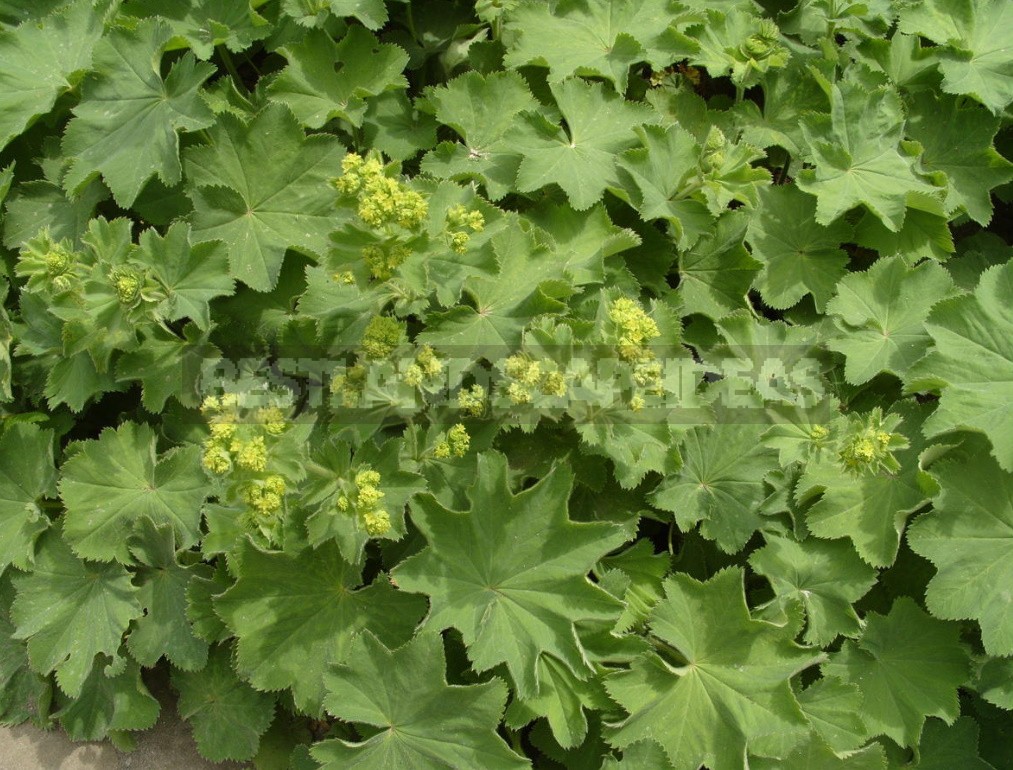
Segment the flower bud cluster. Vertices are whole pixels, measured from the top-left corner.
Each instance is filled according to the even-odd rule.
[[[875,409],[863,419],[853,419],[850,432],[843,439],[838,452],[839,459],[844,469],[857,475],[882,471],[893,473],[900,469],[900,464],[893,455],[893,451],[907,447],[908,443],[906,437],[898,433],[891,432],[883,420],[881,410]],[[812,432],[815,438],[816,430],[822,426],[816,426]]]
[[[338,497],[336,506],[340,512],[353,512],[359,516],[365,530],[371,537],[382,536],[391,530],[391,521],[388,512],[379,506],[385,495],[380,489],[381,475],[376,471],[366,467],[356,474],[354,482],[355,492],[350,494],[343,494]]]
[[[386,358],[406,341],[406,332],[404,323],[392,317],[380,315],[372,318],[364,331],[360,348],[367,359],[377,360]]]
[[[359,218],[370,227],[381,228],[396,224],[409,230],[418,228],[428,215],[428,203],[423,196],[398,179],[387,176],[385,168],[376,157],[364,158],[358,154],[350,153],[343,159],[341,176],[334,181],[334,185],[340,192],[357,197]]]
[[[481,417],[485,414],[488,404],[488,395],[486,389],[481,385],[476,384],[468,388],[463,388],[459,391],[457,400],[459,408],[466,414],[472,417]]]
[[[470,210],[462,205],[455,205],[448,210],[446,217],[446,229],[451,248],[455,253],[462,254],[467,250],[471,232],[479,232],[483,230],[485,225],[485,218],[479,210]]]
[[[449,429],[442,440],[438,442],[433,451],[434,456],[439,459],[446,459],[451,457],[460,458],[466,455],[470,447],[470,436],[463,424],[457,423]]]
[[[615,326],[618,339],[617,351],[622,359],[630,361],[649,361],[654,355],[647,349],[646,344],[651,340],[660,336],[660,332],[655,321],[633,300],[627,297],[620,297],[610,303],[608,314],[609,318]]]
[[[506,384],[505,393],[511,403],[518,405],[531,403],[536,392],[543,395],[561,397],[567,395],[567,382],[564,374],[554,368],[554,364],[531,359],[522,354],[516,354],[507,358],[504,364],[504,372],[509,380]]]
[[[404,382],[411,387],[417,387],[423,384],[426,380],[430,380],[438,376],[443,371],[443,365],[430,345],[424,345],[416,357],[413,363],[407,366],[402,376]]]
[[[398,267],[405,262],[412,252],[406,245],[395,243],[384,245],[385,246],[372,245],[364,247],[361,252],[363,259],[370,270],[371,276],[378,280],[387,280],[391,278]]]

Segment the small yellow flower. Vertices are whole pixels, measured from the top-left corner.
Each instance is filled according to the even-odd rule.
[[[233,442],[231,449],[236,455],[236,464],[242,468],[253,471],[262,472],[266,470],[267,464],[267,449],[263,437],[257,436],[247,442]]]
[[[215,442],[210,442],[205,445],[205,451],[202,460],[203,467],[213,474],[222,475],[228,472],[232,464],[229,452],[222,446]]]
[[[389,532],[391,528],[391,523],[389,515],[384,509],[378,509],[380,510],[368,511],[362,514],[363,523],[367,534],[373,537],[381,536]]]
[[[480,417],[484,414],[486,406],[486,391],[484,387],[480,385],[475,385],[468,389],[462,389],[458,395],[458,407],[467,414],[473,417]]]

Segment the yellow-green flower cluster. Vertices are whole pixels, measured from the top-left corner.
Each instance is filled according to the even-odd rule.
[[[391,278],[398,267],[405,262],[412,252],[406,245],[396,244],[385,246],[372,245],[364,247],[361,252],[363,259],[370,270],[371,276],[378,280],[386,280]]]
[[[839,451],[840,462],[846,470],[858,474],[883,470],[894,472],[901,468],[892,451],[908,446],[907,439],[901,434],[890,432],[883,423],[880,410],[876,409],[861,422],[853,423],[852,431],[844,439]],[[816,441],[817,429],[829,436],[829,431],[822,426],[815,426],[810,433]]]
[[[483,416],[486,410],[487,402],[487,393],[484,387],[476,384],[468,388],[462,388],[458,394],[458,405],[460,409],[468,415],[474,417],[479,417]]]
[[[404,371],[403,380],[406,384],[412,387],[418,387],[426,380],[437,376],[443,371],[443,362],[440,361],[432,347],[428,345],[424,345],[415,359]]]
[[[470,210],[459,204],[448,209],[446,217],[446,229],[452,250],[456,253],[464,253],[470,240],[470,232],[481,232],[484,228],[485,222],[483,214],[477,210]]]
[[[361,349],[366,357],[373,360],[385,359],[405,341],[406,335],[404,323],[392,317],[380,315],[372,318],[365,329],[361,343]]]
[[[69,291],[77,285],[77,279],[81,277],[84,267],[79,261],[68,240],[54,241],[50,236],[48,230],[43,230],[35,237],[29,240],[22,246],[16,267],[17,276],[28,278],[28,288],[35,290],[54,290],[58,293]]]
[[[537,360],[532,360],[521,354],[514,354],[504,361],[504,371],[511,381],[507,384],[506,395],[511,402],[518,405],[530,403],[536,391],[544,395],[561,397],[567,394],[566,376]]]
[[[396,224],[407,229],[414,229],[420,226],[428,214],[428,204],[424,197],[399,180],[387,176],[381,162],[376,157],[364,158],[356,154],[347,154],[342,163],[342,174],[334,183],[338,190],[347,195],[355,195],[358,199],[358,216],[368,225],[375,228]]]
[[[108,277],[119,300],[123,305],[133,305],[140,299],[143,283],[143,279],[136,271],[129,268],[122,267],[113,271]]]
[[[653,354],[645,346],[650,340],[660,336],[660,332],[655,321],[633,300],[627,297],[620,297],[610,303],[608,311],[609,319],[617,326],[618,352],[621,358],[630,361],[644,361],[653,358]]]
[[[367,370],[362,364],[356,364],[333,378],[330,384],[331,394],[340,395],[342,405],[347,408],[353,408],[359,405],[367,381]]]
[[[381,536],[389,532],[391,525],[390,517],[387,511],[379,507],[381,501],[385,495],[380,489],[381,476],[378,472],[367,467],[357,472],[354,482],[356,492],[352,498],[347,495],[340,495],[336,502],[337,508],[344,513],[353,510],[360,518],[366,533],[373,537]]]
[[[448,430],[445,436],[434,448],[434,456],[439,459],[446,459],[452,457],[460,458],[466,455],[470,447],[470,436],[463,424],[457,423]]]
[[[281,510],[283,503],[283,497],[286,490],[286,484],[284,478],[279,475],[270,475],[265,479],[252,482],[244,488],[244,499],[251,509],[255,521],[259,524],[274,517]]]

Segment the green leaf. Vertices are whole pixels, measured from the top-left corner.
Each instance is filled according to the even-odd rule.
[[[887,760],[882,746],[874,744],[843,757],[837,754],[817,739],[812,739],[783,759],[772,760],[763,758],[751,759],[749,766],[751,770],[887,770]]]
[[[391,650],[368,631],[354,641],[346,658],[325,677],[328,694],[324,704],[330,713],[345,721],[368,725],[376,730],[361,731],[366,741],[326,740],[310,749],[325,770],[355,767],[365,770],[384,770],[403,767],[424,770],[459,767],[507,770],[530,767],[529,763],[511,751],[496,732],[508,691],[500,679],[467,685],[447,685],[442,638],[437,634],[421,632],[405,645]]]
[[[32,573],[16,576],[13,581],[17,594],[11,610],[12,619],[17,628],[15,638],[28,639],[28,655],[33,669],[41,673],[55,672],[59,687],[72,698],[81,695],[96,655],[100,652],[116,658],[123,634],[130,621],[143,614],[136,592],[124,567],[116,563],[104,564],[83,561],[77,558],[56,530],[50,530],[41,539]]]
[[[1013,164],[996,151],[993,142],[1000,125],[1000,118],[984,115],[980,108],[962,107],[954,97],[939,97],[927,92],[918,95],[910,113],[907,125],[907,136],[921,143],[923,150],[921,161],[923,168],[930,173],[938,171],[945,174],[947,182],[945,205],[949,213],[962,209],[979,224],[987,225],[992,217],[993,208],[990,195],[991,190],[1013,179]]]
[[[283,105],[269,105],[247,124],[230,115],[222,115],[209,133],[209,145],[190,148],[185,154],[188,192],[195,205],[192,239],[199,241],[218,239],[227,244],[231,276],[259,291],[267,291],[276,286],[286,248],[294,248],[316,258],[326,253],[328,234],[335,228],[334,195],[328,183],[338,172],[342,147],[335,136],[319,134],[307,138],[290,112]]]
[[[341,118],[356,126],[360,126],[367,107],[366,98],[391,89],[405,89],[408,83],[402,72],[408,62],[408,55],[396,45],[379,43],[375,35],[362,27],[352,26],[342,40],[336,44],[324,31],[311,31],[299,42],[282,48],[281,52],[289,63],[270,84],[268,92],[272,98],[287,105],[303,126],[317,130],[333,118]]]
[[[861,623],[852,606],[876,584],[876,572],[859,558],[849,544],[839,541],[823,542],[811,539],[801,542],[766,534],[766,546],[752,553],[749,562],[755,571],[769,579],[781,607],[798,600],[805,609],[808,622],[804,638],[807,644],[825,647],[841,635],[852,637],[859,635]]]
[[[0,574],[11,565],[25,571],[31,570],[36,539],[49,528],[49,521],[38,504],[40,498],[53,495],[56,476],[53,457],[53,433],[30,424],[14,424],[6,428],[0,438]]]
[[[233,52],[239,52],[250,47],[255,42],[269,36],[272,26],[250,6],[249,0],[184,0],[167,5],[159,0],[133,0],[121,10],[125,14],[141,17],[157,16],[168,22],[175,40],[180,39],[185,42],[199,59],[208,60],[213,56],[215,46],[223,45]]]
[[[126,422],[115,429],[106,428],[98,439],[86,441],[61,469],[60,493],[67,510],[64,519],[65,536],[77,554],[85,558],[107,561],[132,562],[127,541],[136,519],[147,515],[156,525],[171,524],[180,547],[188,548],[200,539],[200,508],[208,492],[206,480],[199,463],[199,447],[192,445],[157,454],[156,437],[150,426]]]
[[[0,83],[0,150],[25,130],[36,118],[49,112],[60,95],[74,87],[82,74],[90,68],[93,48],[103,34],[102,16],[95,12],[89,0],[77,0],[55,13],[37,21],[27,21],[17,28],[0,28],[0,58],[4,63]]]
[[[258,689],[272,691],[290,687],[297,707],[312,714],[318,713],[324,696],[323,675],[331,663],[344,659],[354,636],[368,629],[395,646],[409,638],[424,610],[422,598],[395,591],[383,575],[369,586],[361,587],[361,569],[344,562],[336,545],[330,542],[293,554],[263,551],[244,538],[238,553],[239,575],[237,583],[214,601],[215,608],[237,639],[236,670]]]
[[[827,314],[838,319],[839,334],[827,342],[828,347],[846,356],[845,377],[850,384],[864,384],[883,371],[904,378],[910,367],[924,355],[932,342],[924,325],[932,306],[950,294],[954,285],[949,273],[935,262],[926,262],[909,269],[901,257],[879,259],[866,272],[849,274],[838,283],[836,296],[826,305]]]
[[[204,668],[190,672],[174,670],[172,674],[172,685],[179,692],[178,710],[180,717],[190,723],[199,752],[204,757],[214,763],[229,760],[244,762],[256,756],[261,736],[266,732],[274,717],[276,699],[271,694],[260,692],[238,678],[230,663],[229,648],[219,646],[212,652]]]
[[[635,62],[646,61],[660,68],[670,63],[674,52],[666,42],[666,31],[671,19],[668,3],[663,0],[651,0],[639,3],[628,3],[623,0],[592,0],[585,2],[570,0],[555,0],[551,2],[526,2],[508,14],[507,30],[514,33],[504,58],[504,66],[515,69],[531,63],[549,67],[550,82],[561,82],[571,75],[600,76],[610,81],[621,95],[627,90],[628,70]]]
[[[40,232],[44,228],[48,228],[50,236],[54,241],[68,239],[78,244],[95,212],[97,205],[108,198],[109,192],[97,178],[71,197],[56,183],[45,181],[22,182],[15,187],[6,203],[6,216],[4,220],[3,242],[8,248],[17,249]]]
[[[869,737],[869,731],[865,723],[862,711],[862,694],[857,686],[832,677],[823,677],[798,694],[800,707],[812,726],[814,734],[819,735],[819,741],[837,753],[844,754],[851,752],[863,745]]]
[[[146,410],[154,414],[162,412],[168,398],[173,395],[181,404],[192,407],[198,405],[197,390],[198,380],[201,368],[204,362],[218,360],[221,352],[208,342],[208,334],[199,332],[193,324],[187,324],[183,329],[183,339],[157,326],[146,336],[138,349],[123,354],[117,358],[116,373],[118,382],[140,381],[142,385],[142,404]]]
[[[31,669],[26,646],[23,641],[14,638],[15,628],[2,613],[0,617],[0,725],[18,725],[30,719],[37,725],[43,724],[48,714],[48,703],[52,693],[52,685],[48,677],[43,677]]]
[[[975,292],[941,302],[931,312],[925,324],[935,346],[909,373],[905,382],[906,390],[912,392],[937,388],[942,390],[937,408],[924,425],[925,435],[930,438],[959,428],[983,432],[992,441],[992,453],[1006,471],[1013,471],[1013,309],[1007,299],[1013,295],[1013,259],[1004,265],[991,268],[983,272]]]
[[[926,605],[935,616],[946,619],[973,619],[980,623],[985,650],[992,655],[1013,655],[1013,600],[1007,588],[1013,576],[1013,474],[999,468],[994,459],[980,453],[973,457],[962,461],[942,460],[932,470],[941,485],[941,495],[935,502],[933,511],[918,518],[909,530],[908,541],[912,549],[932,562],[938,570],[926,589]]]
[[[204,565],[183,566],[177,557],[174,533],[169,523],[157,526],[147,517],[140,519],[134,536],[131,540],[130,550],[141,566],[137,570],[139,591],[138,598],[145,610],[145,615],[136,621],[133,629],[127,638],[127,647],[134,658],[145,668],[152,668],[163,655],[176,667],[189,671],[201,669],[207,661],[208,644],[195,635],[186,613],[187,605],[186,591],[191,579],[208,576],[212,570]]]
[[[521,157],[511,135],[519,114],[536,109],[538,105],[523,78],[518,73],[507,71],[482,75],[477,72],[468,72],[448,82],[427,91],[427,100],[434,110],[437,122],[454,129],[464,143],[445,142],[425,156],[422,163],[422,170],[439,178],[462,179],[475,179],[483,184],[490,199],[497,200],[513,189]]]
[[[172,35],[170,27],[162,20],[142,21],[135,29],[116,27],[96,45],[94,54],[95,76],[84,81],[81,102],[74,108],[74,118],[68,125],[63,142],[63,152],[71,158],[71,166],[64,180],[65,188],[76,195],[93,176],[100,173],[120,206],[132,206],[145,183],[155,174],[170,187],[181,181],[178,132],[201,130],[212,125],[214,116],[199,96],[199,88],[215,71],[211,65],[198,63],[190,53],[175,62],[164,81],[160,73],[161,54]]]
[[[752,619],[744,597],[742,569],[726,569],[703,584],[681,573],[665,580],[665,597],[653,611],[649,629],[662,653],[651,653],[636,660],[629,670],[613,674],[605,681],[608,692],[629,714],[613,728],[607,740],[621,749],[642,740],[653,740],[662,745],[675,770],[696,770],[703,763],[713,770],[745,770],[745,753],[753,743],[774,735],[793,736],[797,742],[806,732],[806,722],[791,691],[790,677],[822,659],[792,642],[795,630]]]
[[[746,307],[746,296],[762,264],[750,256],[743,243],[749,217],[742,212],[728,212],[718,219],[713,229],[697,241],[693,248],[679,255],[678,268],[680,281],[676,292],[682,301],[682,314],[700,313],[716,320],[735,310]]]
[[[93,667],[79,694],[72,700],[65,697],[59,697],[60,707],[56,715],[69,738],[74,741],[101,740],[109,737],[110,731],[131,731],[148,730],[156,724],[160,710],[160,704],[150,693],[142,679],[140,666],[132,661],[123,661],[123,665],[118,667],[113,664],[107,667],[100,664]]]
[[[858,83],[845,82],[831,86],[831,114],[811,113],[802,119],[802,130],[816,169],[804,169],[797,175],[798,188],[817,197],[816,221],[825,226],[856,206],[864,204],[890,231],[899,232],[904,221],[907,195],[911,193],[931,193],[936,189],[920,178],[915,169],[915,160],[910,151],[901,145],[904,121],[901,102],[896,92],[887,88],[870,89]]]
[[[944,47],[940,54],[939,68],[943,75],[942,89],[948,93],[973,96],[998,116],[1013,100],[1013,57],[1009,52],[1007,31],[1013,23],[1013,8],[1004,0],[927,0],[923,2],[904,2],[900,8],[899,31],[923,36]]]
[[[554,182],[562,188],[572,207],[578,210],[588,209],[599,200],[607,186],[618,186],[615,170],[616,155],[636,144],[635,126],[658,121],[652,110],[645,105],[624,100],[621,96],[605,91],[600,84],[573,79],[549,85],[566,125],[566,130],[547,121],[539,115],[528,113],[521,128],[513,138],[514,147],[524,156],[518,169],[515,188],[521,192],[532,192]]]
[[[678,448],[683,458],[682,467],[667,476],[648,498],[653,506],[672,512],[680,530],[686,531],[701,523],[701,533],[729,554],[739,551],[763,522],[757,510],[767,494],[763,480],[766,474],[778,467],[776,452],[761,443],[760,437],[767,427],[761,424],[720,423],[691,430]]]
[[[169,322],[190,318],[203,331],[211,327],[210,301],[216,297],[232,295],[235,283],[228,276],[228,265],[225,245],[218,240],[192,245],[190,227],[186,223],[176,222],[170,225],[163,237],[154,229],[143,230],[138,239],[139,248],[136,258],[147,266],[160,284],[166,296],[159,302],[158,313]]]
[[[893,232],[870,212],[866,212],[855,226],[853,241],[861,246],[878,251],[881,256],[899,255],[909,264],[913,265],[925,257],[942,262],[954,252],[953,236],[947,221],[947,212],[940,197],[919,193],[910,193],[907,198],[907,209],[903,225],[899,231]]]
[[[479,454],[477,478],[468,493],[471,509],[462,513],[447,509],[430,494],[418,496],[411,504],[412,519],[429,545],[420,553],[403,560],[391,573],[402,590],[428,594],[432,606],[425,626],[438,630],[453,626],[461,631],[474,669],[482,672],[504,662],[523,697],[534,695],[539,689],[537,662],[543,652],[554,655],[579,676],[590,673],[586,653],[573,627],[580,620],[616,618],[619,607],[613,598],[587,580],[587,573],[600,557],[630,538],[628,530],[614,524],[571,522],[566,511],[573,478],[567,466],[558,466],[533,486],[515,495],[509,489],[506,457],[497,453]]]
[[[978,751],[979,727],[975,720],[967,716],[958,718],[950,727],[934,719],[926,722],[920,746],[920,760],[917,766],[923,770],[949,770],[953,768],[962,768],[966,770],[994,770],[993,766],[980,757]]]
[[[767,305],[778,310],[790,309],[810,293],[818,310],[823,311],[838,281],[845,275],[849,257],[839,246],[851,239],[852,229],[843,219],[836,220],[827,228],[815,222],[816,201],[793,186],[781,185],[767,188],[760,193],[761,208],[749,221],[746,237],[753,257],[764,265],[753,283]]]
[[[887,735],[902,746],[917,746],[926,717],[935,716],[951,724],[959,715],[957,689],[968,681],[970,674],[969,656],[959,641],[959,626],[931,618],[909,598],[901,597],[895,601],[888,615],[868,614],[863,635],[858,641],[849,641],[822,667],[823,673],[858,685],[863,695],[862,713],[872,735]]]
[[[283,0],[282,5],[285,13],[303,26],[321,26],[330,13],[339,18],[353,16],[369,29],[376,30],[387,24],[388,16],[384,0]]]

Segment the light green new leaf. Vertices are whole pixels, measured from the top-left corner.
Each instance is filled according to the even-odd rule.
[[[367,29],[376,30],[387,24],[388,14],[383,0],[283,0],[282,4],[283,12],[302,26],[323,26],[331,14],[339,18],[356,17]]]
[[[916,173],[914,155],[900,143],[903,137],[904,115],[900,99],[896,92],[887,88],[870,89],[858,83],[842,82],[831,87],[831,114],[811,113],[802,118],[802,130],[816,169],[802,169],[797,178],[798,188],[817,197],[816,222],[826,226],[854,207],[864,204],[892,231],[899,231],[904,222],[907,194],[914,192],[932,193],[935,189]]]
[[[28,21],[16,28],[0,28],[0,59],[3,63],[0,73],[0,150],[25,130],[35,119],[51,110],[60,94],[74,87],[81,74],[90,68],[93,48],[103,33],[102,17],[93,8],[90,0],[78,0],[59,11],[38,21]]]
[[[196,241],[219,239],[227,243],[231,275],[259,291],[267,291],[276,286],[286,248],[292,248],[317,258],[326,253],[329,233],[336,228],[333,191],[328,182],[337,174],[344,149],[335,136],[320,134],[306,138],[296,120],[284,105],[269,105],[247,124],[225,113],[209,132],[210,144],[186,150],[185,159],[189,190],[195,209],[192,238]]]
[[[263,551],[244,538],[237,557],[240,575],[235,585],[214,600],[215,609],[238,640],[236,662],[238,672],[260,690],[279,690],[290,687],[297,707],[309,713],[318,714],[324,696],[323,675],[330,664],[346,657],[352,637],[367,628],[395,647],[409,638],[425,608],[422,598],[395,591],[382,574],[372,585],[361,588],[361,569],[345,562],[333,541],[295,554]]]
[[[833,642],[838,635],[855,636],[860,632],[861,625],[852,605],[872,588],[876,581],[877,572],[861,560],[847,542],[809,539],[802,543],[785,538],[766,535],[767,544],[749,557],[750,566],[769,580],[782,607],[791,601],[800,601],[805,609],[808,621],[804,639],[808,644],[823,646]]]
[[[735,553],[743,547],[764,521],[757,510],[768,493],[764,485],[764,476],[778,467],[777,453],[763,444],[760,439],[766,428],[764,424],[726,423],[694,428],[679,446],[684,463],[677,471],[670,473],[650,495],[649,500],[655,507],[672,512],[680,530],[687,531],[701,521],[701,533],[728,553]]]
[[[59,487],[66,509],[64,520],[65,538],[82,558],[132,563],[127,541],[137,519],[145,515],[157,524],[171,523],[180,548],[188,548],[200,539],[201,506],[208,492],[207,482],[199,461],[200,448],[192,445],[157,454],[155,433],[150,426],[126,422],[115,428],[106,428],[97,439],[83,442],[77,452],[62,466]]]
[[[314,758],[323,763],[322,770],[340,770],[354,766],[363,770],[474,768],[486,770],[519,770],[531,764],[513,752],[496,733],[508,691],[500,678],[472,685],[447,685],[443,641],[438,634],[422,632],[402,647],[391,650],[368,631],[354,641],[345,660],[324,677],[328,693],[324,704],[330,713],[347,722],[360,723],[378,729],[361,732],[369,738],[357,743],[339,739],[320,742],[311,749]]]
[[[926,591],[926,604],[933,614],[942,619],[974,619],[981,625],[983,645],[990,655],[1013,655],[1013,597],[1009,589],[1013,576],[1013,474],[999,468],[994,459],[988,456],[977,455],[961,462],[942,461],[932,469],[942,489],[933,511],[918,518],[909,530],[908,541],[914,551],[933,562],[937,570]]]
[[[809,728],[791,691],[790,678],[823,658],[793,643],[795,629],[752,619],[744,595],[742,569],[726,569],[703,584],[684,574],[675,574],[665,581],[665,596],[652,613],[650,632],[667,654],[665,658],[655,652],[635,660],[629,670],[613,674],[606,681],[606,690],[630,714],[612,729],[607,740],[620,749],[643,740],[654,740],[664,748],[674,770],[695,770],[704,763],[712,770],[744,770],[750,744],[776,734],[790,744],[803,738]]]
[[[86,562],[77,558],[56,530],[51,530],[41,538],[32,573],[16,576],[13,581],[17,594],[11,610],[11,618],[17,628],[15,638],[28,639],[28,652],[32,668],[41,673],[56,672],[59,688],[72,697],[79,697],[98,652],[115,657],[129,622],[143,613],[127,570],[120,564]]]
[[[578,210],[587,209],[599,200],[607,186],[618,186],[615,168],[616,154],[635,146],[637,138],[633,129],[643,124],[658,121],[656,114],[647,105],[628,101],[606,90],[598,83],[588,83],[578,78],[549,85],[566,125],[566,130],[547,121],[539,115],[527,114],[525,123],[513,134],[513,144],[524,157],[518,169],[516,188],[522,192],[532,192],[554,182],[562,188],[572,206]]]
[[[233,52],[239,52],[248,48],[255,42],[268,36],[272,29],[268,21],[253,10],[249,0],[177,0],[169,4],[156,0],[133,0],[124,6],[122,13],[140,17],[157,16],[168,22],[175,38],[183,39],[199,59],[208,60],[213,55],[215,46],[223,45]]]
[[[229,648],[220,646],[213,651],[204,668],[192,672],[172,670],[172,685],[179,692],[178,710],[180,717],[190,723],[197,747],[202,756],[215,763],[230,760],[244,762],[253,758],[257,752],[261,737],[271,724],[275,709],[275,697],[269,693],[259,692],[238,677],[231,667]]]
[[[865,632],[858,641],[849,641],[822,667],[823,673],[858,685],[863,695],[862,713],[871,734],[888,736],[902,746],[917,746],[926,717],[935,716],[951,724],[960,714],[957,690],[970,679],[970,660],[967,652],[959,642],[959,625],[935,619],[924,612],[907,596],[895,601],[887,616],[871,613],[866,618]]]
[[[430,494],[419,496],[411,504],[412,519],[427,540],[428,548],[398,564],[391,574],[403,590],[428,594],[432,607],[425,626],[438,630],[453,626],[461,631],[473,666],[479,672],[504,662],[524,698],[538,692],[537,660],[543,652],[554,655],[578,675],[590,674],[588,659],[573,624],[588,619],[615,619],[620,606],[612,597],[589,581],[586,574],[600,557],[630,538],[627,529],[613,524],[570,521],[566,510],[574,476],[566,465],[558,465],[537,484],[515,495],[509,490],[507,460],[499,453],[479,454],[476,482],[468,492],[471,510],[459,513],[445,508]]]
[[[514,187],[521,156],[510,135],[520,113],[537,109],[538,105],[522,76],[512,71],[490,73],[484,76],[477,72],[471,71],[427,91],[427,101],[435,110],[435,117],[438,122],[453,129],[462,138],[463,143],[444,142],[424,157],[421,170],[438,178],[475,179],[483,183],[490,200],[498,200]]]
[[[525,2],[508,14],[506,28],[513,36],[504,58],[504,66],[515,69],[531,63],[548,66],[550,82],[560,82],[572,75],[601,76],[609,80],[620,94],[626,92],[629,67],[638,61],[646,61],[660,68],[669,65],[677,52],[665,34],[672,17],[667,0],[648,0],[631,4],[623,0],[552,0],[548,2]]]
[[[921,35],[944,47],[940,54],[939,68],[943,75],[942,89],[949,93],[973,96],[998,116],[1013,100],[1013,52],[1011,48],[1009,31],[1013,26],[1013,6],[1006,0],[909,0],[900,5],[899,31],[915,35]]]
[[[160,73],[162,52],[172,36],[171,28],[162,20],[145,20],[134,29],[116,27],[96,45],[94,55],[95,75],[83,82],[81,102],[73,109],[75,117],[68,125],[63,142],[63,151],[72,161],[64,182],[65,189],[73,193],[80,191],[91,178],[100,173],[119,205],[126,208],[132,205],[146,182],[156,173],[169,187],[180,182],[179,132],[208,128],[214,121],[214,115],[199,96],[200,85],[216,71],[211,65],[197,62],[190,53],[175,62],[164,81]]]
[[[209,303],[213,298],[233,294],[234,282],[228,275],[228,264],[225,246],[218,240],[191,245],[190,225],[175,221],[161,237],[154,228],[143,231],[138,238],[140,248],[135,257],[149,268],[153,276],[161,285],[166,297],[159,303],[158,312],[168,321],[176,321],[189,317],[201,330],[208,330],[211,324]]]
[[[1000,125],[1000,118],[984,114],[980,108],[961,107],[956,97],[937,97],[929,91],[917,95],[907,122],[907,135],[922,144],[921,164],[927,172],[943,172],[947,178],[946,209],[950,213],[962,208],[979,224],[987,225],[992,217],[993,208],[990,195],[991,190],[1013,179],[1013,164],[996,151],[993,142]],[[1009,55],[1013,61],[1013,49]]]
[[[856,476],[844,470],[836,454],[825,452],[808,464],[796,488],[796,498],[800,504],[808,503],[818,495],[819,499],[806,510],[806,523],[811,532],[818,537],[832,539],[848,537],[863,560],[875,567],[886,567],[894,562],[900,542],[900,537],[908,517],[928,501],[931,491],[919,466],[919,454],[925,446],[919,433],[926,414],[931,408],[903,402],[894,409],[904,417],[899,430],[910,439],[911,447],[893,453],[900,465],[900,471],[895,474],[883,470]]]
[[[845,274],[849,258],[839,245],[851,240],[851,226],[841,218],[824,227],[815,221],[816,200],[791,185],[770,186],[760,192],[760,209],[750,218],[746,236],[754,258],[764,264],[753,283],[767,305],[780,311],[794,306],[807,294],[811,294],[818,310],[822,312],[837,283]]]
[[[925,435],[930,438],[959,428],[983,432],[992,441],[992,452],[1005,470],[1013,472],[1013,305],[1009,302],[1013,293],[1013,259],[1004,265],[986,269],[973,293],[940,302],[930,314],[924,325],[936,346],[909,373],[905,385],[908,393],[941,388],[939,404],[925,424]]]
[[[150,518],[141,518],[129,548],[141,566],[137,570],[139,590],[138,598],[145,610],[145,615],[136,621],[133,629],[127,638],[127,647],[134,658],[145,668],[152,668],[163,655],[176,667],[190,671],[200,669],[207,662],[208,644],[195,635],[186,613],[187,605],[186,592],[191,579],[206,578],[211,575],[211,569],[205,565],[184,566],[177,558],[174,535],[170,524],[155,525]]]
[[[954,285],[950,274],[936,262],[924,262],[913,268],[908,268],[901,256],[880,259],[865,272],[848,274],[837,284],[837,294],[826,306],[827,315],[837,318],[840,334],[826,342],[829,348],[845,355],[845,379],[855,385],[863,384],[882,372],[888,372],[900,377],[906,376],[910,367],[924,355],[932,341],[924,325],[932,306],[950,294]]]
[[[55,715],[70,738],[75,741],[93,741],[106,739],[111,731],[132,731],[147,730],[154,726],[160,713],[160,705],[147,688],[142,678],[140,665],[133,661],[121,660],[122,665],[113,664],[107,667],[100,660],[99,664],[94,666],[79,695],[72,700],[58,694],[59,709]]]
[[[301,124],[309,128],[318,129],[333,118],[343,118],[355,126],[360,126],[367,107],[365,99],[391,89],[405,89],[408,83],[402,72],[408,62],[408,54],[396,45],[380,43],[372,33],[360,26],[353,26],[338,44],[324,31],[313,30],[301,41],[279,49],[289,63],[271,83],[267,90],[272,98],[288,105]]]
[[[11,565],[26,571],[31,568],[36,540],[49,526],[49,521],[38,505],[39,498],[53,494],[56,475],[53,457],[53,433],[30,424],[14,424],[7,427],[0,438],[0,575]]]

